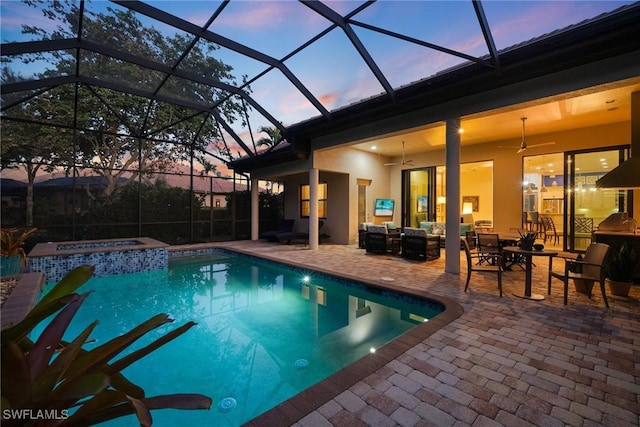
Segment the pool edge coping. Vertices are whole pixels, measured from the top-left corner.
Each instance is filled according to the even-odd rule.
[[[319,267],[307,265],[259,253],[219,244],[210,246],[210,248],[218,248],[275,262],[281,263],[292,267],[313,270],[320,273],[362,283],[373,287],[390,290],[409,295],[434,301],[443,305],[445,310],[427,322],[416,326],[378,349],[372,354],[368,354],[317,383],[252,419],[242,424],[246,427],[261,427],[267,425],[272,427],[283,426],[290,426],[383,367],[423,341],[434,333],[441,329],[461,316],[464,312],[462,305],[452,299],[422,291],[398,286],[393,282],[364,279],[345,273],[336,272]]]
[[[158,240],[147,237],[136,237],[134,238],[118,238],[91,240],[48,242],[43,242],[36,244],[32,250],[28,253],[28,258],[56,257],[59,256],[70,256],[78,254],[88,254],[106,252],[144,250],[148,249],[169,248],[171,245]],[[124,245],[87,247],[79,249],[69,249],[59,250],[58,246],[78,244],[87,245],[101,243],[116,243],[124,241],[134,241],[138,244]]]

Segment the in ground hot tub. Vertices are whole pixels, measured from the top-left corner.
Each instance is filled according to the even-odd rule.
[[[63,278],[68,272],[81,265],[91,265],[95,267],[94,276],[99,277],[127,273],[168,269],[168,249],[170,245],[154,239],[141,237],[143,238],[112,239],[81,241],[38,243],[28,255],[30,271],[44,273],[48,282],[56,282]]]

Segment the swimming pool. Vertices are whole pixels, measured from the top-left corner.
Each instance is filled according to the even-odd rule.
[[[185,411],[165,410],[152,412],[155,426],[203,425],[236,426],[248,421],[353,362],[441,312],[445,307],[434,301],[426,301],[311,272],[224,251],[219,251],[208,256],[170,262],[169,271],[146,272],[92,279],[82,287],[94,291],[79,311],[70,329],[72,335],[97,318],[102,321],[94,333],[95,340],[87,349],[123,333],[157,313],[166,312],[176,321],[167,330],[194,319],[198,324],[187,333],[125,371],[127,377],[144,388],[148,395],[191,392],[205,394],[214,399],[211,411]],[[127,417],[104,424],[110,426],[135,425],[135,419]],[[150,335],[149,339],[166,332],[165,327]]]

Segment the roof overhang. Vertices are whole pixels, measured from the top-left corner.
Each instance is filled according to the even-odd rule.
[[[501,67],[499,71],[475,62],[469,62],[396,90],[394,98],[385,93],[331,112],[331,118],[320,116],[290,126],[288,136],[292,145],[279,152],[269,152],[250,158],[241,158],[230,163],[230,167],[240,172],[246,172],[308,157],[312,151],[311,144],[314,139],[340,134],[354,136],[350,131],[360,128],[359,137],[372,137],[386,131],[398,131],[414,126],[426,124],[424,115],[415,113],[424,110],[437,111],[440,117],[429,117],[434,121],[447,119],[451,114],[464,115],[510,105],[514,102],[506,96],[496,100],[495,92],[518,85],[531,89],[517,96],[518,102],[524,102],[640,75],[640,6],[638,2],[619,12],[606,15],[513,47],[500,52]],[[327,138],[335,146],[346,142],[343,137]],[[467,99],[484,100],[474,105],[466,103]],[[399,120],[409,116],[420,124]],[[445,110],[444,105],[454,105],[457,111]],[[375,126],[379,124],[385,122],[386,126]]]
[[[596,181],[596,188],[619,189],[640,189],[640,92],[634,92],[631,96],[631,151],[630,158],[612,170]]]

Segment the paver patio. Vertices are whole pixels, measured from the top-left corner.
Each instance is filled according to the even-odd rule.
[[[395,286],[422,290],[457,301],[465,310],[461,316],[376,371],[343,390],[333,390],[315,410],[305,414],[285,404],[254,420],[251,425],[340,426],[491,426],[495,425],[520,426],[639,426],[640,420],[640,287],[633,287],[630,298],[609,296],[611,308],[606,308],[596,287],[592,301],[570,289],[568,306],[563,306],[562,283],[554,280],[551,295],[547,295],[547,260],[537,258],[533,274],[533,290],[546,296],[544,301],[525,300],[511,295],[524,287],[524,272],[517,270],[503,274],[505,297],[499,298],[495,274],[473,273],[469,293],[464,293],[465,266],[461,257],[461,275],[444,273],[444,259],[422,263],[391,256],[369,255],[355,246],[321,245],[318,251],[310,251],[302,245],[287,245],[244,241],[224,245],[271,258],[337,272],[344,272],[373,281],[393,275]],[[561,271],[562,261],[556,261],[553,268]]]

